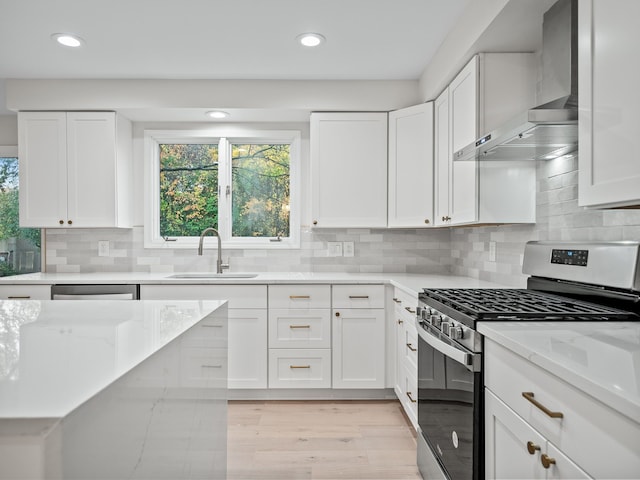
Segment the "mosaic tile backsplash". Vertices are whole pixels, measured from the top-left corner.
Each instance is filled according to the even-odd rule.
[[[537,169],[537,223],[530,225],[511,225],[488,227],[400,230],[343,229],[329,230],[311,230],[303,227],[301,234],[301,248],[294,250],[223,250],[224,259],[229,259],[232,272],[277,272],[282,271],[374,273],[449,273],[477,278],[513,287],[524,287],[526,278],[521,272],[524,244],[529,240],[640,240],[640,210],[590,210],[577,206],[578,181],[577,158],[561,159],[538,163]],[[131,229],[51,229],[46,232],[46,272],[154,272],[215,271],[215,251],[209,249],[204,256],[197,256],[196,249],[144,249],[142,226]],[[355,257],[327,257],[327,242],[354,241]],[[110,256],[97,257],[98,240],[109,240]],[[496,242],[496,261],[489,261],[489,242]]]

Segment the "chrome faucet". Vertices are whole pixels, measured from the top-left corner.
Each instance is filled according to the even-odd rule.
[[[216,235],[217,239],[217,273],[222,274],[224,269],[228,269],[230,264],[224,264],[222,261],[222,255],[221,240],[219,232],[215,228],[209,227],[202,231],[199,241],[198,251],[198,255],[203,256],[203,244],[204,238],[207,233],[212,233]]]

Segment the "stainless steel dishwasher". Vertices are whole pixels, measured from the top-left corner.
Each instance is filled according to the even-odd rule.
[[[139,300],[139,285],[135,284],[65,284],[63,285],[52,285],[51,290],[51,296],[52,300]]]

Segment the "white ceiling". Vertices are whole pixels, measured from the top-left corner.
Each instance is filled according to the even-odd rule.
[[[0,78],[67,78],[260,79],[417,79],[468,0],[104,0],[0,0]],[[83,37],[87,45],[78,51],[59,47],[50,39],[51,33],[70,32]],[[302,32],[319,32],[327,38],[326,44],[316,49],[304,48],[296,43],[295,37]]]
[[[0,114],[9,113],[5,108],[3,80],[8,78],[139,79],[252,79],[417,80],[452,27],[472,0],[47,0],[0,0]],[[540,36],[530,22],[510,18],[499,31],[498,49],[535,48]],[[50,37],[55,33],[76,33],[87,42],[80,50],[60,47]],[[317,49],[304,48],[295,42],[296,36],[304,32],[319,32],[327,38],[327,42]],[[529,5],[539,11],[541,3],[549,4],[554,0],[519,0],[510,4]],[[531,13],[516,6],[520,16]]]

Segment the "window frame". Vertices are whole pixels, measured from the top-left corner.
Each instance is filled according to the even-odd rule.
[[[199,236],[162,238],[160,235],[160,175],[159,144],[218,143],[218,186],[219,196],[218,229],[224,249],[300,249],[300,152],[301,132],[294,130],[248,130],[227,128],[223,129],[189,130],[144,130],[145,170],[145,201],[144,248],[196,249],[199,242]],[[231,237],[232,224],[231,211],[233,188],[229,196],[223,195],[223,185],[232,185],[232,172],[231,145],[240,143],[290,144],[290,201],[289,222],[290,236],[276,241],[273,237]],[[205,248],[215,248],[215,242],[205,242]]]

